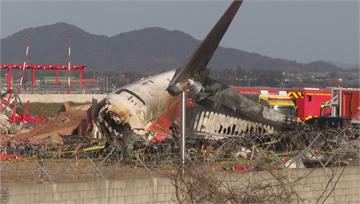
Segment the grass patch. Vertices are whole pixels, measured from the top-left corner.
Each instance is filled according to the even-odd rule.
[[[63,105],[63,103],[32,103],[30,102],[29,108],[29,112],[36,116],[40,116],[51,117],[55,116],[60,110]],[[77,106],[89,104],[90,103],[77,103],[69,102],[70,106]]]

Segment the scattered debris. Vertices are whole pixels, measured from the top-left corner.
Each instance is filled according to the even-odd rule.
[[[86,116],[86,111],[82,110],[78,108],[71,108],[68,104],[64,104],[64,112],[59,112],[58,115],[53,118],[49,118],[45,123],[38,125],[32,128],[28,128],[28,132],[18,134],[9,138],[5,142],[11,142],[18,145],[22,144],[29,143],[33,145],[38,145],[40,144],[45,145],[58,144],[62,144],[63,137],[74,135],[78,135],[78,130]]]
[[[0,112],[0,135],[6,135],[10,134],[9,131],[11,127],[11,125],[8,117],[4,112]]]

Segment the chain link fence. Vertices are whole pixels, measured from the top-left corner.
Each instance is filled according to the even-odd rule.
[[[79,146],[70,150],[63,148],[55,150],[30,147],[26,150],[17,148],[16,151],[28,152],[15,159],[0,162],[1,182],[3,187],[20,184],[56,183],[67,182],[84,182],[102,179],[103,180],[160,176],[170,178],[176,189],[176,195],[179,203],[218,202],[242,203],[251,202],[259,203],[270,202],[286,202],[298,196],[296,192],[296,185],[316,168],[332,169],[337,166],[338,171],[329,175],[328,182],[318,202],[324,201],[329,194],[334,189],[346,166],[359,165],[360,151],[360,143],[357,132],[353,128],[316,130],[309,128],[304,128],[291,131],[280,132],[272,135],[254,135],[246,137],[236,137],[213,141],[192,133],[187,134],[186,165],[182,166],[180,161],[179,144],[179,136],[175,135],[166,142],[154,144],[132,143],[132,149],[120,149],[115,145],[84,147]],[[266,172],[271,176],[271,180],[249,180],[243,182],[245,186],[238,188],[234,188],[221,179],[221,175],[229,172],[246,175],[250,172]],[[308,174],[292,179],[286,176],[282,170],[289,168],[309,168]],[[6,200],[6,195],[1,197]]]

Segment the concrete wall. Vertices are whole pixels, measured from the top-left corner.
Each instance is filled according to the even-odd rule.
[[[116,204],[145,203],[174,203],[175,199],[173,196],[174,189],[171,184],[170,180],[164,178],[152,177],[154,178],[136,179],[112,180],[102,180],[84,183],[70,183],[52,184],[26,185],[11,187],[9,189],[9,203],[79,203],[85,204],[98,203],[112,203]]]
[[[30,101],[30,102],[51,103],[62,103],[70,101],[72,102],[79,103],[84,103],[91,102],[93,97],[99,101],[104,98],[105,98],[106,94],[70,94],[72,95],[64,94],[20,94],[19,96],[22,102]]]
[[[32,185],[19,185],[1,189],[7,191],[8,199],[0,199],[6,203],[88,203],[115,203],[119,204],[124,203],[128,204],[133,203],[176,203],[176,199],[174,193],[174,187],[169,179],[160,177],[151,177],[147,178],[129,179],[107,180],[102,180],[83,183],[36,184]],[[341,172],[341,168],[335,169],[335,176],[329,185],[330,187],[336,183],[336,188],[330,195],[325,203],[360,203],[360,172],[359,167],[347,167],[337,183],[337,178]],[[329,180],[332,171],[329,169],[317,169],[307,176],[294,187],[303,200],[294,200],[294,203],[316,203],[316,199],[324,190]],[[271,178],[265,172],[253,172],[248,174],[232,173],[224,173],[224,181],[226,181],[231,185],[245,185],[243,181],[249,178],[262,180]],[[309,173],[309,169],[296,169],[283,172],[290,178],[295,178]],[[330,188],[327,193],[330,193]]]

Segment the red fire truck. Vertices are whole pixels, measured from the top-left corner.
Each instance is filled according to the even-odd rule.
[[[360,124],[360,102],[359,104],[360,96],[360,89],[344,88],[333,88],[332,91],[332,98],[325,104],[324,105],[323,109],[329,109],[330,114],[323,114],[323,116],[325,116],[329,115],[332,117],[337,117],[342,118],[346,120],[350,120],[352,124],[353,123],[356,124]]]
[[[288,95],[292,98],[296,106],[296,117],[303,121],[314,124],[321,123],[317,125],[329,124],[335,127],[343,124],[343,121],[350,121],[351,123],[358,124],[360,123],[360,112],[359,114],[360,106],[359,101],[360,93],[360,89],[342,88],[329,88],[325,89],[311,88],[282,88],[260,87],[234,87],[234,91],[242,94],[253,95],[258,95],[262,92],[266,91],[272,94],[278,94],[282,91],[286,91]]]
[[[288,94],[294,101],[296,105],[297,109],[296,111],[296,115],[300,120],[305,121],[314,117],[318,117],[322,116],[323,111],[322,110],[322,106],[332,98],[331,90],[322,90],[315,88],[303,88],[302,90],[294,91],[289,91]]]

